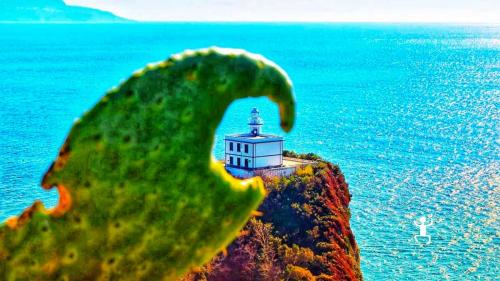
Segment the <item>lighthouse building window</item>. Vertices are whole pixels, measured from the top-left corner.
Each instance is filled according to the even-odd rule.
[[[230,165],[234,165],[233,164],[234,160],[233,162],[233,158],[234,157],[230,156],[229,163]]]
[[[237,143],[237,152],[241,152],[241,144],[239,143]]]
[[[248,153],[248,144],[246,144],[245,143],[244,148],[245,153]]]
[[[233,151],[233,142],[230,142],[229,145],[229,150],[232,151]]]
[[[237,160],[237,166],[241,166],[241,158],[238,157]]]

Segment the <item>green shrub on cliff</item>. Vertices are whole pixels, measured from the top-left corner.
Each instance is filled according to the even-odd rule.
[[[318,161],[322,161],[321,157],[318,155],[314,153],[298,154],[296,152],[287,150],[283,150],[283,156],[286,157],[297,158],[307,160]]]

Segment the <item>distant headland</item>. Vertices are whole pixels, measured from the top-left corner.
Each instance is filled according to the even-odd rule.
[[[117,16],[112,13],[90,8],[66,5],[63,0],[2,0],[0,3],[0,22],[41,23],[74,22],[129,22],[130,20]]]

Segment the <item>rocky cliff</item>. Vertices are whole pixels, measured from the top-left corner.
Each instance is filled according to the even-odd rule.
[[[317,160],[316,164],[304,167],[289,177],[264,179],[268,195],[255,217],[248,222],[241,234],[228,248],[226,252],[215,257],[209,264],[193,271],[182,279],[182,281],[209,280],[207,281],[298,280],[362,280],[359,252],[349,221],[350,217],[349,204],[351,198],[346,181],[339,167],[324,161],[312,154],[300,155],[288,152],[287,156]]]

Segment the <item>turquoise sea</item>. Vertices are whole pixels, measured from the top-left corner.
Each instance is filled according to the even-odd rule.
[[[500,227],[498,219],[500,202],[500,26],[348,24],[209,24],[22,25],[0,24],[0,221],[20,212],[38,197],[51,206],[57,200],[55,192],[45,192],[39,186],[40,178],[56,155],[74,119],[92,106],[104,92],[147,63],[162,60],[182,50],[212,46],[243,48],[263,55],[281,65],[289,74],[294,84],[298,108],[296,128],[286,138],[285,148],[300,152],[314,152],[339,165],[345,173],[352,194],[351,223],[361,250],[362,270],[366,280],[500,280]],[[249,99],[235,102],[227,112],[216,136],[215,155],[221,158],[223,134],[248,130],[246,124],[250,108],[258,106],[266,123],[263,130],[279,134],[277,107],[266,99]],[[427,246],[418,245],[412,237],[419,232],[413,221],[424,215],[435,223],[427,230],[433,241]]]

